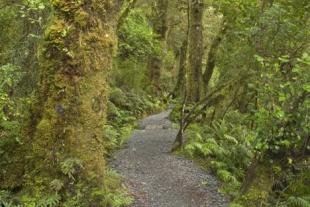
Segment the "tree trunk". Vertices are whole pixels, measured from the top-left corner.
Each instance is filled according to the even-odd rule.
[[[188,42],[187,37],[183,42],[182,46],[180,50],[179,63],[179,69],[178,73],[177,82],[175,88],[173,92],[173,97],[176,97],[180,95],[184,95],[186,79],[186,60],[187,54]]]
[[[60,0],[51,2],[54,9],[54,14],[48,27],[45,32],[44,42],[39,52],[40,60],[40,81],[38,91],[38,101],[35,105],[32,114],[32,120],[28,131],[30,147],[26,168],[26,186],[31,190],[36,189],[35,193],[46,194],[54,190],[51,183],[58,179],[62,184],[57,191],[61,191],[64,201],[68,198],[76,196],[79,190],[86,189],[83,200],[88,202],[87,206],[102,206],[99,198],[94,199],[92,193],[103,189],[105,166],[104,154],[105,150],[105,140],[103,136],[103,126],[105,122],[107,94],[108,92],[107,75],[112,65],[112,58],[114,51],[116,22],[114,22],[118,6],[110,1],[97,1],[93,0],[85,1],[75,1]]]
[[[202,93],[202,61],[204,49],[203,44],[203,38],[202,21],[204,9],[204,3],[200,0],[191,0],[190,3],[190,8],[189,12],[190,16],[189,29],[189,43],[188,50],[189,54],[188,65],[189,70],[188,85],[188,97],[190,102],[196,102],[200,100]]]
[[[154,31],[157,36],[158,41],[164,46],[165,45],[168,27],[167,19],[168,11],[168,0],[157,0],[156,2],[155,0],[155,5],[153,13],[152,22]],[[155,54],[149,58],[148,66],[149,70],[149,77],[152,85],[156,90],[160,90],[160,79],[163,62],[159,54]]]
[[[221,42],[227,30],[227,28],[225,24],[225,22],[223,22],[223,25],[220,31],[216,37],[213,41],[210,48],[208,55],[207,63],[205,71],[203,75],[203,79],[205,90],[206,92],[208,87],[208,86],[214,72],[214,68],[215,68],[217,52],[219,48]]]

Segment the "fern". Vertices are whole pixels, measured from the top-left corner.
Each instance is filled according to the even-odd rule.
[[[290,197],[287,202],[289,207],[310,207],[310,203],[309,200],[304,199],[306,198],[296,197]]]
[[[210,166],[214,169],[216,170],[219,169],[227,168],[227,164],[223,162],[213,160],[210,162]]]
[[[15,205],[11,202],[1,202],[0,200],[0,206],[3,207],[23,207],[20,205]]]
[[[61,190],[62,189],[64,185],[63,182],[57,179],[53,180],[50,184],[50,187],[57,192]]]
[[[226,134],[224,134],[224,136],[227,141],[232,143],[233,144],[238,144],[238,140],[234,137],[230,135]]]
[[[61,197],[57,194],[53,194],[55,195],[51,195],[39,201],[37,205],[35,206],[38,207],[55,207],[60,203],[61,199]]]
[[[21,207],[21,205],[17,205],[12,203],[13,202],[9,200],[11,200],[11,196],[10,192],[6,191],[0,191],[0,206],[3,207]]]
[[[61,171],[70,178],[70,179],[75,180],[74,176],[77,171],[77,169],[82,168],[83,168],[82,161],[78,159],[73,158],[69,158],[67,159],[63,162],[61,164]]]
[[[232,182],[232,183],[236,183],[237,181],[237,180],[229,171],[225,170],[219,170],[218,169],[217,174],[221,180],[227,183]]]

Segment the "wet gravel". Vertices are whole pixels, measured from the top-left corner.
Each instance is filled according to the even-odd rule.
[[[110,166],[115,169],[123,176],[125,184],[136,201],[130,207],[223,207],[228,206],[228,199],[218,192],[218,183],[215,177],[207,173],[201,169],[192,161],[179,156],[171,155],[169,151],[176,135],[176,130],[171,128],[171,124],[168,119],[169,111],[148,117],[144,119],[139,123],[138,128],[134,133],[124,148],[114,154],[113,159]]]

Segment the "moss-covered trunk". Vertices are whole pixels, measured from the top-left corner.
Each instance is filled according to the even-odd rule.
[[[178,73],[177,82],[175,88],[173,92],[173,96],[175,97],[179,96],[183,96],[185,91],[186,81],[186,60],[187,56],[188,42],[187,37],[183,42],[181,47],[180,50],[179,65],[179,69]]]
[[[204,11],[204,3],[200,0],[191,0],[189,8],[189,40],[188,45],[189,43],[188,50],[189,54],[188,65],[189,74],[188,81],[188,99],[192,102],[196,102],[200,100],[203,91],[202,82],[202,61],[204,49],[203,46],[202,20]]]
[[[221,43],[225,35],[227,30],[227,26],[225,21],[223,21],[222,26],[219,32],[215,38],[212,42],[208,54],[207,62],[205,71],[203,75],[203,80],[205,89],[205,93],[207,91],[210,81],[214,72],[214,71],[216,64],[217,53],[219,49]]]
[[[105,166],[104,154],[105,142],[103,135],[103,125],[105,121],[107,95],[108,91],[107,76],[112,64],[112,57],[115,44],[115,16],[116,8],[115,1],[105,0],[101,1],[91,0],[70,1],[66,0],[50,0],[54,10],[53,16],[45,32],[43,44],[39,51],[41,67],[40,72],[40,80],[38,92],[38,102],[34,108],[32,116],[32,123],[29,127],[29,134],[31,145],[31,149],[28,155],[28,163],[26,167],[26,188],[37,194],[47,193],[58,191],[67,198],[72,198],[82,192],[80,188],[84,188],[83,199],[89,202],[88,206],[99,206],[98,201],[92,205],[93,200],[91,192],[99,192],[103,185]],[[36,192],[32,191],[35,187]]]
[[[166,48],[166,39],[168,27],[168,0],[156,0],[154,4],[155,4],[152,18],[151,19],[152,25],[153,23],[153,28],[158,40],[162,46],[162,48]],[[159,54],[155,54],[151,56],[150,55],[148,62],[149,74],[149,78],[151,82],[152,85],[157,93],[160,89],[160,83],[161,71],[163,66],[163,62],[162,58]]]

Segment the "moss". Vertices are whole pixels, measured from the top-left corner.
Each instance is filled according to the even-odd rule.
[[[88,22],[87,21],[89,18],[89,14],[81,9],[79,9],[79,10],[75,12],[74,20],[76,24],[77,24],[81,27],[85,27],[86,26]]]
[[[248,192],[236,201],[239,203],[239,202],[246,206],[263,206],[267,203],[271,190],[273,184],[272,173],[269,167],[263,166],[265,165],[260,165],[257,169],[256,176]]]
[[[69,202],[73,198],[78,199],[82,192],[84,201],[97,202],[98,198],[93,197],[91,192],[103,188],[105,175],[105,143],[103,135],[103,127],[106,119],[108,86],[107,85],[107,75],[112,65],[112,55],[115,43],[113,23],[114,18],[102,18],[107,12],[104,7],[108,1],[101,2],[100,6],[96,1],[76,1],[52,0],[55,13],[45,33],[45,40],[40,50],[41,78],[38,101],[33,114],[36,120],[30,127],[36,129],[31,134],[30,145],[28,155],[28,163],[26,169],[25,184],[23,194],[27,197],[33,197],[37,200],[54,193],[51,183],[56,179],[65,186],[61,188],[62,202]],[[80,160],[82,166],[74,170],[74,174],[64,173],[63,164],[69,159]],[[91,206],[89,203],[83,206]],[[72,167],[69,162],[68,167]]]

